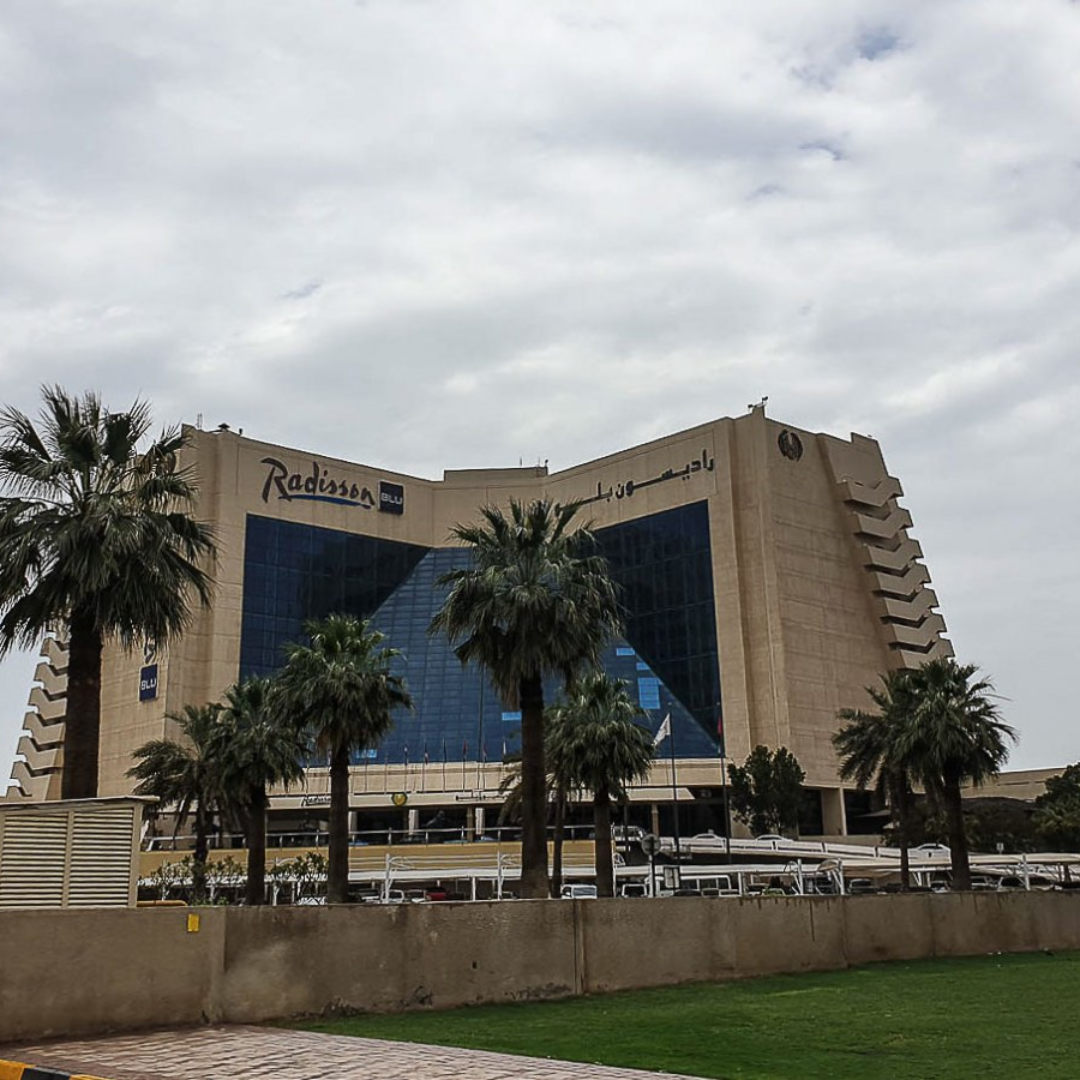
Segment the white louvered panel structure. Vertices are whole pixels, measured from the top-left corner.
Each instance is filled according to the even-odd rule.
[[[118,806],[82,814],[74,813],[67,890],[67,905],[73,907],[96,906],[127,906],[132,899],[132,883],[135,879],[136,835],[134,821],[134,806]]]
[[[63,905],[64,895],[66,851],[68,843],[69,814],[23,812],[17,815],[9,812],[0,816],[0,907],[55,907]]]
[[[129,798],[46,803],[28,806],[0,806],[0,907],[134,907],[136,896],[138,840],[144,800]]]

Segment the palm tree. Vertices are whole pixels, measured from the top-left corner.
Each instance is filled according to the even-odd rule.
[[[989,680],[976,679],[977,665],[961,665],[951,658],[931,660],[909,674],[913,707],[898,739],[898,753],[945,812],[951,852],[953,888],[964,890],[971,888],[968,842],[963,816],[961,786],[965,781],[977,786],[996,775],[1008,757],[1008,742],[1017,740],[1014,730],[1001,720],[997,705],[992,701],[993,687]]]
[[[348,853],[349,768],[352,751],[377,746],[393,724],[392,710],[412,707],[412,700],[401,678],[390,673],[390,662],[401,654],[397,650],[381,647],[385,636],[365,622],[348,615],[331,615],[324,621],[310,621],[303,627],[311,643],[289,645],[286,664],[278,676],[279,708],[312,736],[316,748],[329,756],[331,785],[328,886],[327,898],[332,904],[348,901]]]
[[[544,677],[558,675],[568,686],[580,671],[597,665],[605,642],[620,629],[620,611],[614,582],[587,526],[570,531],[577,505],[557,506],[545,499],[525,505],[511,499],[509,516],[493,506],[481,509],[482,525],[456,525],[451,534],[471,549],[474,565],[445,574],[439,581],[451,589],[428,631],[446,633],[463,665],[474,661],[487,671],[497,689],[508,702],[516,702],[522,713],[522,895],[540,899],[548,894],[546,826],[546,778],[544,754]]]
[[[149,405],[138,400],[127,412],[110,413],[92,391],[75,398],[59,387],[46,387],[39,425],[13,407],[0,410],[0,512],[0,656],[14,646],[32,647],[48,629],[61,625],[70,645],[62,785],[63,798],[89,798],[97,795],[100,716],[101,657],[104,642],[116,638],[127,650],[143,639],[163,645],[188,625],[192,593],[207,606],[212,584],[202,565],[215,553],[212,530],[190,516],[197,493],[192,472],[178,464],[187,437],[174,427],[139,451],[151,423]]]
[[[270,679],[252,677],[226,690],[213,750],[221,775],[223,805],[241,821],[248,850],[246,900],[247,905],[262,905],[265,900],[266,825],[268,801],[267,788],[279,783],[287,785],[303,778],[302,762],[308,748],[300,727],[284,717],[273,701],[273,683]]]
[[[653,735],[634,721],[645,713],[629,696],[625,683],[600,672],[589,677],[579,685],[566,703],[553,710],[551,745],[568,778],[593,794],[596,877],[598,896],[614,897],[611,813],[612,800],[626,800],[626,785],[648,776],[654,756]]]
[[[868,687],[867,692],[877,707],[877,712],[848,709],[839,710],[838,717],[846,725],[831,738],[840,758],[840,778],[854,781],[861,791],[875,783],[886,799],[894,817],[900,849],[901,890],[908,891],[910,887],[910,862],[909,858],[910,826],[913,798],[910,767],[899,751],[899,737],[912,711],[910,671],[893,671],[882,676],[882,688]]]
[[[208,841],[215,813],[220,803],[220,776],[215,745],[218,734],[220,706],[211,704],[198,707],[187,704],[181,713],[166,714],[178,727],[184,741],[161,739],[146,742],[132,753],[138,763],[126,774],[139,781],[133,792],[138,795],[155,796],[164,804],[176,807],[174,835],[192,816],[195,836],[193,859],[193,901],[198,904],[206,901]]]

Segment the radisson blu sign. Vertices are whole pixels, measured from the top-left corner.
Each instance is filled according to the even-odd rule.
[[[356,507],[366,510],[378,508],[379,511],[400,515],[404,512],[404,486],[380,480],[377,500],[369,487],[352,478],[311,461],[305,469],[294,471],[278,459],[267,457],[260,462],[268,468],[262,490],[262,501],[269,503],[273,497],[280,501],[314,501]]]

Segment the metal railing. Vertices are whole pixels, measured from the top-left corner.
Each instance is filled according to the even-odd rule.
[[[434,827],[370,829],[349,832],[349,846],[408,846],[438,844],[520,843],[522,829],[518,826],[486,826],[480,834],[464,826]],[[319,830],[267,833],[267,850],[285,848],[313,848],[328,847],[329,832]],[[191,835],[148,837],[144,843],[144,851],[191,851],[195,844]],[[247,846],[243,834],[221,833],[211,837],[209,845],[211,850],[241,849]],[[571,825],[564,829],[564,840],[590,840],[595,837],[592,825]],[[548,828],[548,840],[554,840],[554,831]]]

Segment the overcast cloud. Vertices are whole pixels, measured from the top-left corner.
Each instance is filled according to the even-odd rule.
[[[1076,461],[1080,460],[1080,5],[1062,0],[818,0],[638,3],[265,0],[123,2],[7,0],[0,15],[0,402],[36,411],[40,383],[99,389],[115,408],[145,395],[161,421],[228,422],[255,437],[435,478],[444,467],[501,466],[547,458],[554,470],[727,414],[768,393],[770,414],[805,429],[875,435],[904,490],[958,656],[991,673],[1021,737],[1014,768],[1080,760],[1080,735],[1069,674],[1080,644]],[[0,787],[15,745],[34,663],[16,656],[0,664]]]

